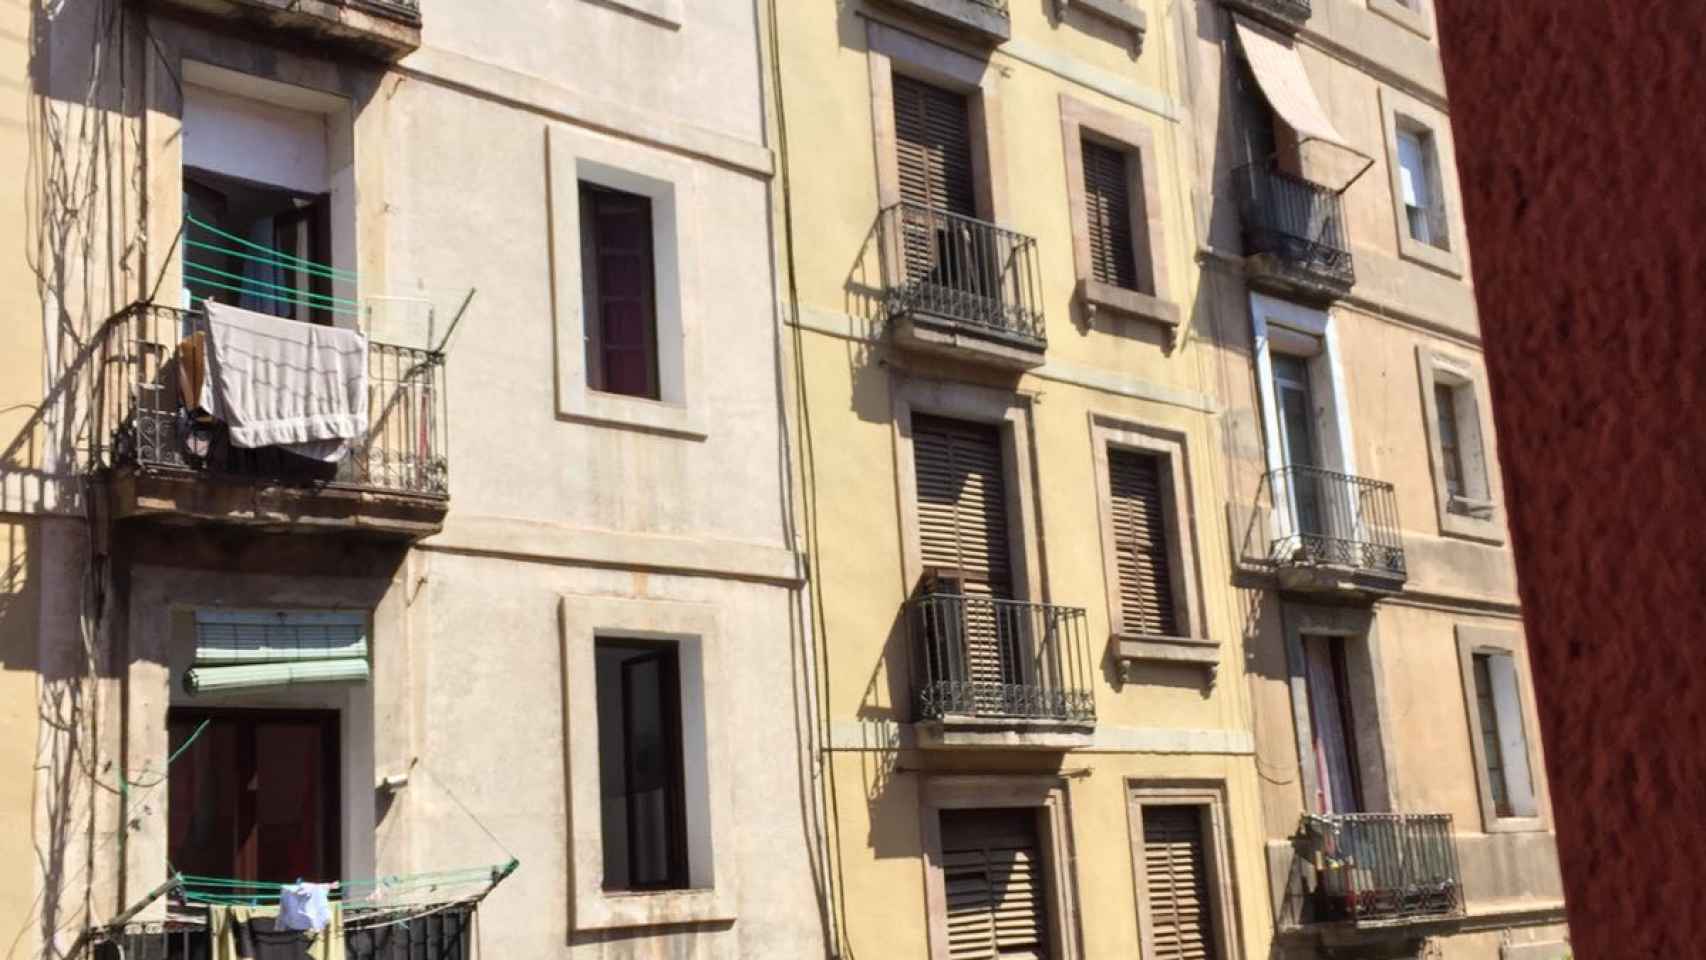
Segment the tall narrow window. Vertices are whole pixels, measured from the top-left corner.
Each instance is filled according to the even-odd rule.
[[[1495,817],[1536,816],[1537,808],[1517,688],[1514,657],[1506,653],[1475,653],[1473,657],[1473,674],[1484,767]]]
[[[1119,578],[1119,592],[1124,633],[1169,638],[1179,634],[1168,525],[1162,488],[1167,466],[1161,457],[1110,446],[1108,453],[1110,500]]]
[[[970,132],[970,112],[967,96],[900,74],[893,75],[893,102],[896,139],[896,154],[902,200],[937,212],[970,217],[977,213]]]
[[[1085,209],[1091,256],[1091,276],[1095,281],[1131,290],[1138,290],[1138,276],[1133,228],[1133,210],[1127,152],[1084,137],[1081,143],[1085,193]]]
[[[1209,888],[1209,874],[1203,825],[1204,807],[1184,805],[1146,805],[1142,807],[1144,878],[1150,939],[1153,945],[1152,960],[1217,960],[1222,956]]]
[[[679,889],[688,886],[679,664],[676,644],[621,640],[599,640],[596,652],[599,758],[605,890]]]
[[[1437,427],[1445,481],[1449,494],[1454,497],[1467,496],[1462,449],[1457,426],[1458,416],[1455,388],[1447,384],[1435,382],[1434,388],[1437,418]]]
[[[595,390],[650,399],[660,398],[658,362],[652,208],[650,198],[582,182],[579,193],[588,386]]]
[[[1041,855],[1036,808],[982,810],[944,810],[940,815],[944,884],[947,897],[948,957],[952,960],[1000,960],[1005,957],[1044,960],[1052,956],[1049,927],[1047,879]]]
[[[1306,635],[1303,639],[1307,673],[1306,681],[1313,738],[1311,762],[1314,766],[1318,785],[1314,804],[1317,813],[1350,813],[1364,811],[1363,788],[1356,745],[1356,719],[1353,708],[1343,640],[1335,637]]]
[[[1436,146],[1432,134],[1423,129],[1401,126],[1396,132],[1400,187],[1410,236],[1417,241],[1443,249],[1449,247],[1437,174]]]

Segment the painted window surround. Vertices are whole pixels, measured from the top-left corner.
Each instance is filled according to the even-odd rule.
[[[1313,735],[1303,637],[1307,635],[1337,637],[1350,644],[1345,653],[1350,673],[1353,715],[1358,719],[1355,739],[1365,812],[1386,812],[1396,810],[1399,791],[1393,760],[1398,756],[1390,720],[1391,712],[1384,693],[1382,648],[1372,608],[1339,607],[1286,602],[1282,618],[1300,778],[1302,809],[1311,811],[1320,783],[1313,759]]]
[[[1273,356],[1275,352],[1305,357],[1311,380],[1311,394],[1316,404],[1315,432],[1323,448],[1318,453],[1322,467],[1349,475],[1357,475],[1348,396],[1337,337],[1336,322],[1332,314],[1258,293],[1250,293],[1253,340],[1269,476],[1285,466],[1273,372]],[[1277,536],[1291,528],[1290,506],[1277,497],[1273,505],[1272,532]]]
[[[1153,939],[1143,843],[1143,808],[1153,806],[1186,806],[1200,808],[1205,829],[1203,834],[1210,900],[1220,946],[1219,957],[1231,958],[1244,956],[1238,936],[1236,892],[1228,837],[1226,787],[1223,781],[1169,781],[1128,780],[1128,826],[1131,842],[1142,957],[1158,956]]]
[[[694,198],[700,190],[694,162],[645,147],[616,142],[560,126],[547,127],[556,343],[557,416],[567,420],[703,440],[708,432],[701,366],[704,291],[693,255],[700,242]],[[652,200],[656,331],[659,401],[592,390],[587,378],[578,187],[581,181],[648,197]]]
[[[1367,7],[1371,12],[1386,18],[1425,39],[1433,39],[1433,21],[1432,0],[1367,0]]]
[[[1483,830],[1488,833],[1531,832],[1549,829],[1543,798],[1547,795],[1544,766],[1539,745],[1537,717],[1533,714],[1533,699],[1528,680],[1522,633],[1516,630],[1458,624],[1455,630],[1463,692]],[[1488,777],[1482,728],[1477,707],[1473,659],[1476,653],[1510,657],[1515,668],[1518,705],[1535,809],[1534,816],[1498,817]],[[1506,757],[1507,766],[1513,761]]]
[[[1039,603],[1043,598],[1032,474],[1032,438],[1029,403],[1012,392],[964,384],[896,376],[893,382],[893,425],[902,533],[904,582],[910,587],[920,581],[924,571],[920,544],[916,489],[916,465],[912,442],[912,418],[914,412],[994,425],[1000,430],[1007,494],[1007,513],[1014,587],[1022,592],[1019,598]]]
[[[1492,409],[1485,376],[1478,364],[1467,359],[1441,352],[1424,344],[1417,346],[1417,365],[1439,526],[1442,534],[1496,544],[1504,543],[1504,510],[1502,504],[1502,475],[1494,451]],[[1482,471],[1487,495],[1483,500],[1452,496],[1447,488],[1434,386],[1438,382],[1458,392],[1459,445],[1467,451],[1473,445],[1478,460],[1472,468]],[[1474,427],[1473,431],[1464,430],[1465,420]],[[1470,461],[1465,459],[1465,470],[1471,469]]]
[[[1040,839],[1048,878],[1047,905],[1053,943],[1061,960],[1082,960],[1084,954],[1078,920],[1075,846],[1069,780],[1059,776],[941,775],[923,778],[920,791],[920,828],[925,879],[925,899],[928,922],[929,960],[950,960],[947,933],[947,900],[942,870],[941,811],[954,809],[1035,808],[1041,810]]]
[[[1130,317],[1151,320],[1175,329],[1180,324],[1181,308],[1173,300],[1165,256],[1165,232],[1161,214],[1161,196],[1158,181],[1159,159],[1153,133],[1143,121],[1098,108],[1066,94],[1060,94],[1059,103],[1078,295],[1086,310],[1092,313],[1101,308]],[[1092,276],[1088,220],[1081,143],[1086,135],[1119,148],[1128,155],[1128,182],[1133,204],[1131,226],[1139,287],[1146,293],[1096,281]]]
[[[893,76],[895,71],[968,95],[973,172],[977,188],[977,207],[979,218],[998,224],[1006,223],[1008,214],[999,87],[1000,74],[988,60],[972,57],[875,21],[867,21],[867,41],[879,208],[888,209],[901,201],[893,101]]]
[[[625,929],[692,923],[735,921],[737,881],[730,851],[736,850],[731,790],[727,781],[731,755],[721,722],[726,715],[722,701],[720,616],[714,607],[702,604],[565,595],[558,598],[564,678],[571,863],[572,929],[577,931]],[[597,730],[596,643],[600,638],[631,638],[675,641],[679,651],[689,879],[692,887],[682,890],[615,892],[603,889],[603,855],[599,761],[595,739],[585,733]]]
[[[1122,668],[1131,660],[1186,661],[1217,667],[1220,659],[1218,644],[1208,637],[1198,581],[1195,511],[1189,487],[1190,470],[1186,436],[1182,432],[1141,425],[1115,416],[1091,412],[1089,416],[1110,631]],[[1160,637],[1127,633],[1124,621],[1113,518],[1108,452],[1110,446],[1153,455],[1162,460],[1167,477],[1161,486],[1171,557],[1173,601],[1180,635]]]
[[[1466,266],[1462,252],[1467,246],[1466,232],[1462,216],[1462,203],[1449,117],[1431,106],[1389,87],[1381,86],[1379,93],[1390,195],[1400,257],[1458,278],[1465,276]],[[1404,203],[1396,134],[1401,126],[1423,129],[1431,135],[1439,182],[1433,185],[1440,195],[1437,202],[1443,204],[1448,237],[1447,248],[1437,247],[1411,238]]]

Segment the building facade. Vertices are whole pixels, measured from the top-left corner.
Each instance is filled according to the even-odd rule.
[[[796,623],[803,569],[793,543],[783,434],[769,208],[771,177],[754,10],[657,0],[529,3],[125,3],[25,4],[6,58],[27,125],[5,133],[22,207],[6,207],[30,249],[8,247],[4,366],[5,433],[4,762],[5,841],[0,897],[9,956],[205,955],[204,911],[268,896],[267,882],[338,878],[349,953],[515,956],[821,956],[824,934],[806,797]],[[268,354],[270,341],[336,351],[335,415],[366,418],[332,460],[297,434],[260,441],[239,416],[288,399],[295,354]]]
[[[1508,534],[1445,89],[1429,0],[1231,0],[1186,5],[1195,71],[1193,109],[1202,230],[1200,324],[1216,342],[1226,468],[1220,517],[1232,537],[1253,713],[1276,956],[1567,957],[1568,948],[1557,856]]]

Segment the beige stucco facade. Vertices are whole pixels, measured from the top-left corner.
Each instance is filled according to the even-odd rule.
[[[6,957],[59,956],[168,879],[170,712],[185,707],[335,713],[338,876],[352,879],[521,863],[479,906],[480,950],[500,957],[821,956],[824,933],[809,817],[798,615],[802,575],[786,490],[770,217],[771,184],[755,10],[655,0],[421,4],[418,26],[397,5],[311,4],[263,14],[236,0],[193,9],[113,3],[9,5],[5,35],[9,182],[0,382],[5,471],[0,478],[0,763],[0,938]],[[106,397],[120,419],[100,419],[104,324],[136,300],[177,307],[183,282],[184,170],[194,150],[187,100],[219,107],[254,100],[322,132],[337,294],[361,305],[337,322],[411,349],[444,348],[434,385],[446,411],[431,436],[448,470],[448,498],[137,469],[109,432],[127,424],[128,384]],[[690,884],[680,891],[627,893],[603,890],[594,643],[613,636],[668,643],[681,650]],[[584,368],[578,181],[645,194],[655,214],[661,397],[646,401],[592,390]],[[365,682],[195,696],[184,686],[197,646],[197,614],[212,610],[336,611],[364,617],[371,673]],[[267,154],[267,124],[256,122],[254,159]],[[41,714],[75,692],[78,712]],[[37,737],[38,717],[63,725]],[[136,921],[165,915],[157,900]]]

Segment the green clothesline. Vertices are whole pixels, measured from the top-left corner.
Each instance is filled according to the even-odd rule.
[[[403,895],[450,887],[497,884],[519,868],[519,860],[512,859],[503,865],[343,881],[331,893],[331,899],[348,903],[357,898],[368,899],[383,895]],[[281,890],[290,884],[267,881],[250,881],[198,875],[178,874],[175,878],[181,898],[187,903],[202,905],[269,905],[277,902]]]
[[[356,273],[291,255],[233,234],[186,214],[186,222],[239,245],[258,252],[271,260],[272,266],[289,266],[329,278],[353,281],[358,279]],[[222,249],[231,255],[259,260],[264,258]],[[186,240],[187,244],[195,246],[210,246],[193,240]]]
[[[182,240],[187,249],[183,263],[186,284],[194,287],[225,291],[272,302],[325,311],[342,316],[359,317],[359,304],[354,300],[243,275],[189,259],[188,249],[206,250],[272,269],[305,273],[317,278],[354,283],[358,279],[355,273],[285,253],[228,232],[186,214],[185,233],[191,228],[202,230],[235,246],[212,243],[186,236]],[[209,298],[192,290],[191,306],[200,306]]]

